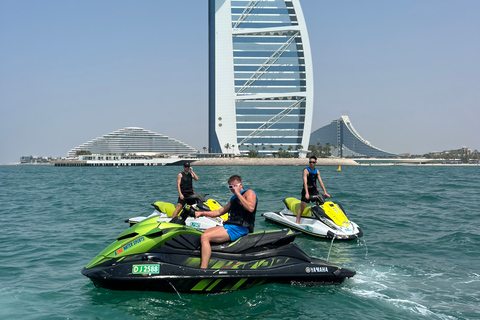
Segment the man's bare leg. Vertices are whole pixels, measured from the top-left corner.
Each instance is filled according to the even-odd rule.
[[[222,226],[218,226],[206,230],[201,237],[201,263],[200,268],[207,269],[211,255],[211,242],[218,243],[224,242],[230,240],[230,238],[225,228],[221,227]]]

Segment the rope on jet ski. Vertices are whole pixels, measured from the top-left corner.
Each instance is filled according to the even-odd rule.
[[[335,236],[333,236],[329,250],[326,261],[329,262],[330,253],[333,245],[333,243],[336,237],[336,234],[333,235]]]
[[[367,259],[368,253],[368,247],[365,240],[360,240],[358,237],[359,242],[364,244],[365,248],[365,259]]]
[[[173,284],[169,281],[168,282],[170,285],[175,291],[179,297],[179,298],[183,300],[182,296],[180,294]]]
[[[257,247],[255,246],[262,240],[266,233],[266,231],[263,231],[263,233],[261,237],[257,240],[253,246],[253,247]]]

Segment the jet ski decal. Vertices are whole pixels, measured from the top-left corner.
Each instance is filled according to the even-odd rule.
[[[116,256],[121,253],[138,244],[146,240],[145,239],[143,236],[127,244],[121,248],[116,251],[115,252],[115,256]]]
[[[305,270],[306,273],[326,273],[328,272],[328,268],[326,267],[306,267]]]

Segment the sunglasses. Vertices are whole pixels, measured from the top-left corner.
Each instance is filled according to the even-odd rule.
[[[313,163],[313,164],[317,162],[313,162],[311,161],[308,163]]]
[[[188,165],[183,167],[188,168],[191,166]]]
[[[242,184],[240,183],[233,185],[229,185],[228,187],[229,189],[233,189],[234,187],[238,187]]]

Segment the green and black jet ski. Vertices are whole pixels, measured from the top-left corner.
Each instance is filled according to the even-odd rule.
[[[346,279],[355,275],[355,271],[347,269],[320,259],[310,257],[296,244],[292,242],[298,234],[290,230],[261,231],[248,234],[235,241],[212,245],[212,253],[208,269],[200,269],[200,238],[202,231],[178,223],[158,222],[156,216],[139,222],[126,230],[111,244],[98,255],[82,270],[82,274],[91,279],[96,286],[116,290],[136,290],[195,293],[209,293],[228,292],[273,282],[309,286],[315,285],[340,284]],[[194,211],[187,205],[180,216],[183,220]]]

